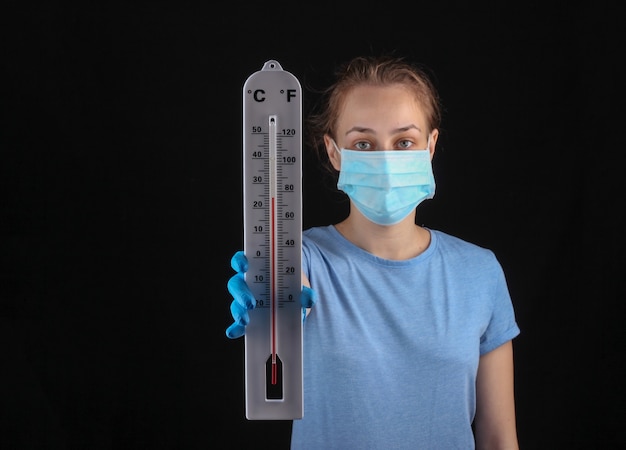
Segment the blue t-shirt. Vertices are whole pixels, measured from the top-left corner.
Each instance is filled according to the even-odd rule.
[[[332,226],[307,229],[303,235],[303,270],[320,297],[304,324],[304,417],[293,422],[292,449],[446,449],[474,449],[474,438],[471,426],[474,417],[476,397],[475,384],[479,357],[517,336],[519,331],[503,271],[493,252],[439,231],[430,230],[431,243],[423,253],[409,260],[397,261],[379,258],[357,247],[347,240]]]

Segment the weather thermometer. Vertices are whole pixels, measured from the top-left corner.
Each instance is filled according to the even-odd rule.
[[[291,73],[284,71],[276,60],[268,60],[261,69],[248,77],[243,88],[244,251],[249,262],[246,280],[257,302],[255,309],[250,311],[250,321],[245,334],[245,369],[246,415],[248,419],[288,420],[303,418],[302,341],[302,313],[300,299],[301,288],[302,202],[301,184],[302,176],[302,104],[300,83]]]

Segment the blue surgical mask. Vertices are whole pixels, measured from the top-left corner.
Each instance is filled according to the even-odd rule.
[[[392,225],[404,220],[423,200],[434,198],[435,184],[429,150],[405,150],[359,151],[344,149],[339,150],[333,141],[341,156],[341,168],[337,187],[346,193],[361,213],[374,223],[381,225]],[[430,147],[430,135],[428,141]]]

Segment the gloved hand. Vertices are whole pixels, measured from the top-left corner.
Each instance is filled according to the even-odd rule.
[[[231,266],[237,273],[230,278],[227,284],[228,289],[233,298],[230,308],[234,321],[226,330],[227,337],[232,339],[240,337],[245,334],[245,328],[248,324],[250,320],[248,310],[254,309],[256,305],[256,301],[244,278],[244,274],[248,269],[248,261],[243,251],[237,251],[233,256],[231,260]],[[302,320],[304,321],[306,317],[306,309],[313,307],[317,300],[317,292],[306,286],[302,286],[301,298],[302,312]]]

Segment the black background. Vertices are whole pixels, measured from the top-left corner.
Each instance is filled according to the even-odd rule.
[[[243,340],[229,341],[223,333],[231,321],[226,281],[232,274],[229,257],[242,246],[241,132],[242,84],[269,59],[275,59],[303,83],[305,113],[316,99],[308,87],[325,87],[336,64],[358,54],[395,52],[426,65],[433,73],[446,110],[435,160],[437,196],[419,208],[419,222],[493,249],[504,266],[522,334],[515,340],[518,428],[522,449],[610,449],[626,447],[623,383],[624,367],[623,207],[623,51],[620,14],[600,2],[508,2],[448,4],[355,3],[338,8],[339,3],[262,2],[213,6],[206,2],[88,3],[78,6],[51,1],[39,6],[9,0],[1,16],[2,66],[0,144],[2,258],[0,318],[0,448],[131,449],[288,446],[289,422],[246,421],[243,391]],[[306,157],[304,179],[304,226],[333,223],[342,217],[345,207],[326,189],[312,160]]]

